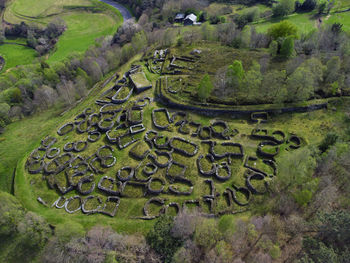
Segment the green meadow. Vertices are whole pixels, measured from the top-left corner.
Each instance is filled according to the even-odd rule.
[[[22,65],[31,64],[36,57],[37,53],[36,51],[31,48],[25,46],[13,44],[2,44],[4,45],[0,45],[0,56],[2,56],[5,60],[5,66],[2,71],[5,71],[18,65]]]

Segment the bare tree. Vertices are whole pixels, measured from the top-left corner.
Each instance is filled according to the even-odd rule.
[[[33,103],[37,109],[47,109],[56,102],[57,98],[57,92],[52,88],[48,86],[44,85],[43,86],[36,90],[35,89]]]

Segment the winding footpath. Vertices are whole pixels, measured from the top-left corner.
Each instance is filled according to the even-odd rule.
[[[124,22],[132,18],[133,18],[133,16],[129,10],[124,6],[116,1],[110,0],[99,0],[101,1],[119,10],[119,11],[122,15],[124,20]]]

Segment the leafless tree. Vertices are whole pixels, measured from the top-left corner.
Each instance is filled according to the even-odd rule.
[[[52,88],[48,86],[44,85],[36,90],[35,89],[33,103],[37,109],[47,109],[56,102],[57,98],[57,92]]]
[[[199,213],[198,211],[191,211],[186,210],[182,211],[176,216],[174,220],[174,224],[172,229],[171,232],[174,237],[181,238],[185,240],[191,237],[193,234],[195,230],[196,224],[198,223]]]

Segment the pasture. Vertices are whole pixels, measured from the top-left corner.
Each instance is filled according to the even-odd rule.
[[[37,53],[36,51],[31,48],[25,46],[13,44],[2,44],[4,45],[0,45],[0,56],[2,56],[5,60],[5,66],[2,71],[5,71],[18,65],[25,65],[30,64],[35,60]]]
[[[56,19],[64,19],[67,29],[59,39],[54,49],[48,55],[48,63],[59,61],[64,59],[70,54],[76,52],[85,52],[90,46],[95,44],[95,39],[100,37],[114,34],[121,23],[123,19],[118,11],[105,4],[98,1],[91,0],[62,0],[58,1],[48,0],[32,0],[28,1],[20,0],[13,0],[7,7],[4,13],[4,20],[14,24],[19,23],[23,21],[30,25],[34,25],[40,27],[44,27],[50,22]],[[24,55],[18,55],[18,59],[10,64],[5,68],[9,68],[14,65],[22,65],[30,63],[29,58],[29,51],[23,47],[11,48],[7,47],[2,50],[5,56],[14,57],[13,49],[22,50]],[[19,57],[23,56],[23,62]]]

